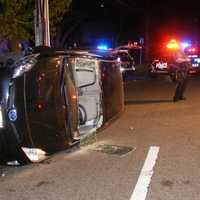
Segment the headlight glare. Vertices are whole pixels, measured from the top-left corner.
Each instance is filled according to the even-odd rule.
[[[15,67],[14,69],[13,78],[16,78],[20,76],[31,69],[35,64],[37,61],[37,57],[40,55],[38,54],[33,54],[22,58],[15,63],[14,67]]]

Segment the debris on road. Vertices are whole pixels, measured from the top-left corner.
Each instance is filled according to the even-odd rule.
[[[130,147],[117,145],[107,144],[99,144],[97,145],[91,145],[88,149],[93,151],[102,152],[104,153],[117,155],[122,156],[136,149],[135,147]]]

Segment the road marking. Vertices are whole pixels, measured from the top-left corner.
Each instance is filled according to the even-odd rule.
[[[149,151],[142,169],[136,185],[131,197],[130,200],[144,200],[146,199],[147,191],[148,193],[148,188],[150,184],[151,178],[153,174],[153,169],[157,159],[160,147],[155,146],[151,146],[153,147],[150,147]]]

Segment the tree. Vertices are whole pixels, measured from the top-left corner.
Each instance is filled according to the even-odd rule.
[[[57,27],[62,20],[63,18],[64,12],[65,14],[68,10],[72,0],[49,0],[49,13],[50,23],[50,27],[51,35],[54,36],[55,36],[57,31]]]
[[[7,39],[13,43],[17,43],[13,41],[22,40],[33,39],[34,26],[33,23],[33,17],[34,9],[35,5],[34,0],[0,0],[0,25],[1,23],[0,30],[0,35]],[[51,36],[55,36],[56,32],[56,28],[59,23],[62,19],[65,12],[67,12],[71,2],[71,0],[49,0],[49,8],[50,22],[50,26]]]

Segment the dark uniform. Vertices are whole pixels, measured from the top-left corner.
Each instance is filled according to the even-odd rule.
[[[174,79],[177,85],[176,86],[175,95],[174,93],[173,101],[176,102],[180,100],[184,100],[185,99],[184,94],[186,88],[187,82],[187,77],[189,68],[191,64],[190,59],[186,56],[184,52],[180,50],[174,52],[172,62],[171,64],[173,73],[174,73]]]

